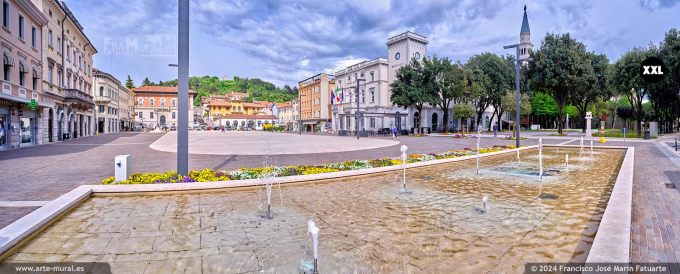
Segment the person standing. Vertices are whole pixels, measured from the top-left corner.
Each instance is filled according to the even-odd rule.
[[[392,131],[393,138],[394,140],[397,136],[397,130],[396,126],[392,125],[391,131]]]

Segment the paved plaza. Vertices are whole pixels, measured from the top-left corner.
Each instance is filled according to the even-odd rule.
[[[102,179],[113,175],[113,160],[116,155],[131,155],[133,166],[133,172],[160,172],[176,169],[176,153],[159,151],[149,147],[165,135],[161,133],[116,133],[76,139],[69,141],[0,152],[0,173],[5,175],[0,183],[0,227],[3,227],[38,207],[18,206],[10,201],[50,201],[81,185],[88,184],[99,184]],[[435,153],[453,149],[473,148],[476,142],[475,138],[456,139],[448,137],[422,137],[400,136],[394,141],[389,137],[371,138],[339,137],[323,135],[308,136],[291,133],[275,133],[247,132],[252,136],[248,146],[220,138],[222,142],[215,148],[224,154],[236,146],[241,151],[250,149],[255,154],[266,154],[268,143],[274,143],[276,139],[282,138],[292,142],[291,147],[301,148],[296,143],[319,147],[323,146],[336,147],[336,151],[344,148],[345,152],[286,154],[271,156],[276,165],[313,165],[359,159],[374,159],[384,157],[398,157],[400,144],[408,145],[410,153]],[[244,167],[261,167],[265,156],[260,155],[220,155],[194,154],[190,149],[189,164],[190,169],[200,169],[209,168],[223,170],[232,170]],[[512,140],[493,139],[483,138],[482,146],[514,144]],[[364,146],[382,142],[383,147],[352,151],[352,146]],[[535,144],[536,140],[524,140],[525,145]]]
[[[152,149],[152,143],[170,145],[175,134],[135,133],[118,133],[76,139],[71,141],[0,152],[0,171],[3,175],[0,185],[0,228],[5,226],[36,209],[43,203],[54,199],[80,185],[100,183],[101,179],[113,175],[113,159],[116,155],[129,154],[132,158],[134,172],[164,171],[175,169],[176,153]],[[320,135],[299,135],[292,133],[243,133],[236,135],[212,131],[217,137],[211,147],[223,155],[194,154],[195,145],[190,150],[190,169],[210,168],[228,170],[240,168],[261,166],[269,147],[282,146],[271,151],[285,152],[284,147],[307,152],[298,154],[274,154],[273,158],[277,165],[321,164],[356,159],[370,159],[398,156],[400,144],[408,145],[410,153],[436,153],[451,149],[474,148],[477,138],[425,137],[401,136],[395,140],[390,137],[355,138]],[[665,187],[667,183],[680,182],[680,158],[661,146],[661,142],[670,142],[672,138],[653,142],[637,140],[622,141],[610,141],[605,145],[630,146],[636,147],[631,244],[631,261],[652,262],[667,262],[680,261],[680,190]],[[537,144],[536,136],[543,136],[545,144],[578,144],[578,139],[573,137],[552,137],[538,133],[524,135],[531,138],[522,141],[523,146]],[[482,146],[515,144],[513,140],[495,139],[486,134],[481,142]],[[308,153],[326,147],[333,147],[334,152]],[[192,138],[209,136],[193,133]],[[245,139],[249,141],[241,143],[237,141]],[[360,146],[362,150],[352,150]],[[286,141],[292,144],[286,147]],[[595,142],[596,146],[603,145]]]
[[[358,141],[356,139],[339,136],[308,134],[301,135],[276,133],[259,131],[190,131],[189,136],[189,151],[193,154],[226,155],[265,155],[331,153],[366,150],[394,146],[400,143],[392,139],[376,138],[368,138]],[[152,149],[168,152],[176,152],[177,144],[177,135],[174,131],[166,134],[150,145]]]

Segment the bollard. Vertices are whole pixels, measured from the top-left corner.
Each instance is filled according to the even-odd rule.
[[[676,137],[675,142],[675,151],[678,151],[678,141]]]
[[[128,179],[131,174],[131,159],[130,155],[119,155],[115,157],[114,162],[114,167],[115,181],[124,181]]]

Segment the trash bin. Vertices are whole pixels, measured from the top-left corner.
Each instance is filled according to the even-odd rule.
[[[650,139],[650,133],[649,129],[646,129],[644,132],[644,138],[645,140]]]

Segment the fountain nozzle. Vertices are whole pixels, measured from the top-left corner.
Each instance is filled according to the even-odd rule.
[[[488,196],[484,195],[486,196],[483,196],[482,201],[483,210],[484,212],[488,211]]]
[[[409,149],[408,148],[406,145],[402,145],[400,149],[402,153],[407,153],[405,152]]]
[[[313,245],[313,272],[314,274],[318,274],[318,237],[320,230],[315,224],[313,220],[309,220],[308,223],[308,232],[312,235]]]
[[[407,188],[406,183],[406,172],[407,152],[408,148],[405,144],[400,147],[401,155],[402,169],[403,173],[402,180],[402,188],[399,193],[410,193]]]

